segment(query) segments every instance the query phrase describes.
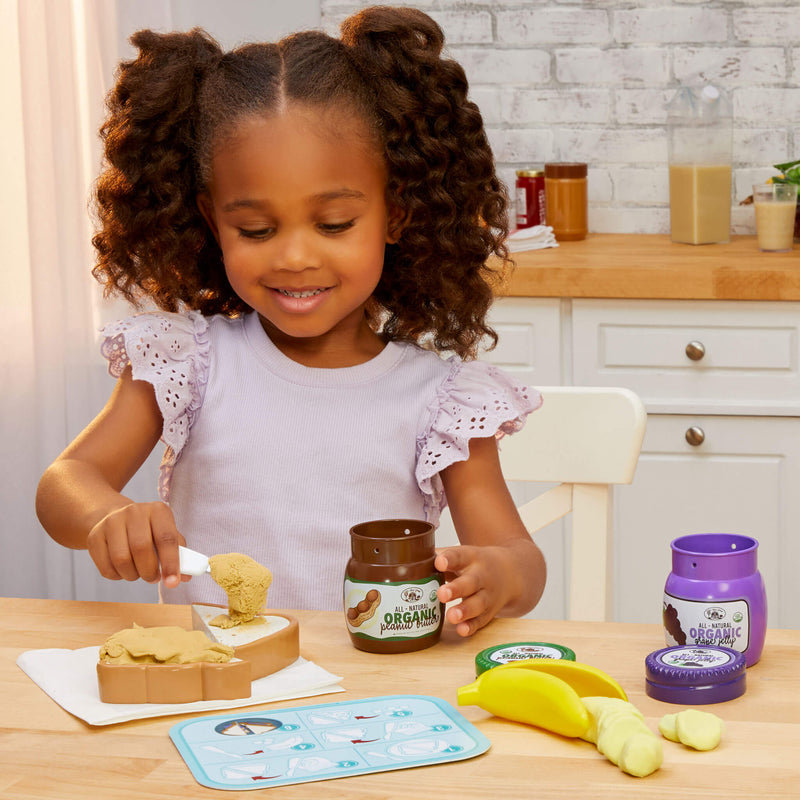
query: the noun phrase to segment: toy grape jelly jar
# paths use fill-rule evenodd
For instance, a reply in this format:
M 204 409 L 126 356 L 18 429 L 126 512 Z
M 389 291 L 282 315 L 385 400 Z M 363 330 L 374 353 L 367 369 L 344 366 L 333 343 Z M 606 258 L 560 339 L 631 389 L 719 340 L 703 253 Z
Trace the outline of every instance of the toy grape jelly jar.
M 439 642 L 444 615 L 442 603 L 438 600 L 437 591 L 443 580 L 443 575 L 434 568 L 435 552 L 435 531 L 432 525 L 422 520 L 406 519 L 385 519 L 358 524 L 351 528 L 351 556 L 346 567 L 344 583 L 344 603 L 345 619 L 352 643 L 358 649 L 374 653 L 404 653 L 420 650 Z
M 666 645 L 713 645 L 727 647 L 743 653 L 748 667 L 760 659 L 766 633 L 767 605 L 764 583 L 757 566 L 757 540 L 748 536 L 724 533 L 705 533 L 682 536 L 672 541 L 672 570 L 667 579 L 664 592 L 663 617 Z

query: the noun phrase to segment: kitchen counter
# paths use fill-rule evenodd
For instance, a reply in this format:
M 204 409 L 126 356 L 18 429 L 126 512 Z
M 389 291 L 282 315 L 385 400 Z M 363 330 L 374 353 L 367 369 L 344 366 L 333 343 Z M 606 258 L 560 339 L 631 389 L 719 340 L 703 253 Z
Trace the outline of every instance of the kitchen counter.
M 522 297 L 536 297 L 725 300 L 800 300 L 800 244 L 788 253 L 764 253 L 758 250 L 755 236 L 735 236 L 729 244 L 692 245 L 672 243 L 668 235 L 632 234 L 590 234 L 584 241 L 564 242 L 558 247 L 512 254 L 516 266 L 499 294 Z

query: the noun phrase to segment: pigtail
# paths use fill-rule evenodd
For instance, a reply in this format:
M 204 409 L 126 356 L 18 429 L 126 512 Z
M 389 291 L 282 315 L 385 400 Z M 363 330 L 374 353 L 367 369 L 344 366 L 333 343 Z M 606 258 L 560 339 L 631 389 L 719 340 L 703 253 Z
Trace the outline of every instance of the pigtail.
M 498 274 L 486 264 L 491 255 L 509 258 L 503 242 L 508 232 L 506 192 L 495 174 L 494 161 L 478 107 L 467 98 L 468 86 L 463 68 L 455 61 L 441 58 L 444 36 L 438 24 L 424 13 L 410 8 L 371 7 L 349 18 L 342 24 L 342 41 L 347 44 L 373 94 L 385 147 L 389 175 L 388 200 L 403 221 L 399 244 L 388 247 L 384 275 L 375 297 L 389 314 L 383 328 L 388 337 L 418 340 L 432 334 L 436 350 L 453 350 L 463 356 L 473 356 L 482 337 L 489 337 L 495 344 L 497 336 L 484 322 Z
M 231 293 L 221 265 L 220 250 L 197 208 L 196 197 L 200 187 L 195 163 L 196 125 L 199 91 L 206 73 L 216 68 L 223 56 L 219 45 L 206 33 L 198 29 L 185 33 L 159 34 L 149 30 L 138 31 L 130 40 L 140 50 L 137 59 L 120 64 L 116 85 L 107 98 L 108 117 L 101 129 L 105 161 L 95 192 L 99 229 L 92 240 L 99 257 L 92 274 L 105 285 L 106 293 L 118 292 L 135 305 L 142 294 L 152 298 L 163 310 L 177 311 L 181 302 L 204 312 L 229 311 Z

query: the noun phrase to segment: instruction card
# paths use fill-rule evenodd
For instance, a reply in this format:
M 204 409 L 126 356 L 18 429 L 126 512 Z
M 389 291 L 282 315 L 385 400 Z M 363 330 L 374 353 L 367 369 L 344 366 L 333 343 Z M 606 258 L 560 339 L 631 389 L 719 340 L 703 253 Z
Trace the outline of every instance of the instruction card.
M 448 703 L 434 696 L 396 695 L 302 707 L 196 718 L 176 724 L 168 733 L 198 783 L 211 788 L 230 790 L 245 790 L 330 779 L 468 759 L 488 751 L 490 741 Z

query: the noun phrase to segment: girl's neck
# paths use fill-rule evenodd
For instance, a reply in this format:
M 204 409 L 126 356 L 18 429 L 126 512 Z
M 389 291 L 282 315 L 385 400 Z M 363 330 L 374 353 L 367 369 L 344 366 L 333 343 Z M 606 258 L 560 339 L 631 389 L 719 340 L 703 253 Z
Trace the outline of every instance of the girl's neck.
M 322 336 L 317 337 L 301 338 L 288 336 L 259 314 L 262 327 L 274 345 L 284 356 L 306 367 L 335 369 L 356 366 L 369 361 L 377 356 L 385 347 L 385 342 L 372 330 L 364 319 L 363 324 L 339 330 L 333 330 Z

